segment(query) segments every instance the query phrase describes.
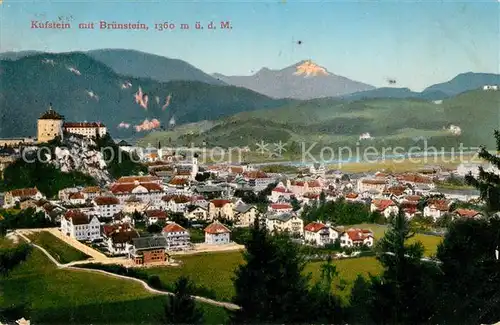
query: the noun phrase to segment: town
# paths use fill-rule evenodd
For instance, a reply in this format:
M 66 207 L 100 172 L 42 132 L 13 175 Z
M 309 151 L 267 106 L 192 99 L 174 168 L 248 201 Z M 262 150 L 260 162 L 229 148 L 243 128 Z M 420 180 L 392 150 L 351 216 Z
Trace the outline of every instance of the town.
M 455 171 L 433 166 L 429 166 L 417 172 L 407 173 L 389 173 L 385 172 L 348 174 L 317 163 L 297 169 L 297 173 L 276 173 L 266 172 L 250 165 L 225 163 L 209 165 L 199 165 L 196 154 L 184 155 L 157 150 L 141 157 L 148 170 L 149 174 L 124 176 L 102 186 L 62 188 L 56 197 L 47 197 L 36 188 L 21 188 L 11 190 L 3 194 L 3 209 L 31 209 L 44 214 L 47 220 L 58 225 L 57 236 L 74 245 L 75 240 L 88 246 L 87 250 L 96 250 L 114 262 L 130 266 L 169 265 L 171 255 L 227 250 L 239 250 L 245 248 L 231 239 L 234 229 L 251 227 L 257 219 L 270 233 L 279 232 L 289 233 L 297 242 L 318 247 L 335 246 L 358 249 L 372 247 L 376 238 L 372 229 L 354 227 L 324 218 L 313 221 L 307 213 L 313 207 L 330 202 L 359 206 L 366 211 L 367 218 L 360 223 L 370 223 L 376 214 L 380 223 L 385 224 L 402 209 L 409 220 L 425 220 L 432 225 L 443 224 L 443 220 L 453 220 L 457 218 L 481 218 L 481 212 L 464 206 L 480 203 L 478 194 L 439 191 L 435 184 L 451 178 L 463 178 L 468 172 L 477 170 L 477 165 L 460 164 Z M 68 122 L 51 107 L 38 120 L 37 144 L 43 144 L 65 134 L 85 138 L 95 138 L 107 134 L 106 126 L 97 122 Z M 10 162 L 19 154 L 15 147 L 27 144 L 23 141 L 2 148 L 3 159 Z M 191 233 L 200 234 L 202 226 L 204 239 L 193 242 Z M 131 146 L 121 140 L 118 144 L 123 151 Z

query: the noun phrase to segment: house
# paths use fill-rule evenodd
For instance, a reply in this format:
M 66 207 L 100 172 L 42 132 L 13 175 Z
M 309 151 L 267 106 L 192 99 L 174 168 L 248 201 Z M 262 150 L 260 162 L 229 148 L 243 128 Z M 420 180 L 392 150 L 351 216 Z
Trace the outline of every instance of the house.
M 61 231 L 64 235 L 69 236 L 80 241 L 92 241 L 97 240 L 102 238 L 99 219 L 95 216 L 90 216 L 80 211 L 76 210 L 68 210 L 61 219 Z
M 208 210 L 205 208 L 201 206 L 197 205 L 188 205 L 186 209 L 185 216 L 187 219 L 192 220 L 207 220 L 208 216 Z
M 4 203 L 3 207 L 8 208 L 15 207 L 16 203 L 20 203 L 22 199 L 30 198 L 36 200 L 45 199 L 45 196 L 35 187 L 33 188 L 16 189 L 6 192 L 4 198 Z
M 425 188 L 434 189 L 435 185 L 433 181 L 430 177 L 418 174 L 404 174 L 398 176 L 397 179 L 399 182 L 407 186 L 423 188 L 424 190 Z
M 254 187 L 255 191 L 260 191 L 265 189 L 269 184 L 273 183 L 274 180 L 265 173 L 261 171 L 247 171 L 243 173 L 243 177 L 244 179 L 249 185 Z
M 127 184 L 146 183 L 155 183 L 159 185 L 163 184 L 162 183 L 162 179 L 160 177 L 152 176 L 126 176 L 119 178 L 116 182 L 116 183 L 121 184 Z
M 210 201 L 208 206 L 209 218 L 212 220 L 219 218 L 223 218 L 229 220 L 233 220 L 234 218 L 234 204 L 230 200 L 224 199 L 216 199 Z
M 68 195 L 68 200 L 72 205 L 76 205 L 85 204 L 86 200 L 86 196 L 81 192 L 80 191 L 78 192 L 72 193 Z
M 285 212 L 278 214 L 268 214 L 265 220 L 265 224 L 267 229 L 271 232 L 275 231 L 278 232 L 287 232 L 294 235 L 302 236 L 304 228 L 303 221 L 296 213 L 292 212 Z
M 304 227 L 304 240 L 315 245 L 319 246 L 323 246 L 329 244 L 334 243 L 339 236 L 339 232 L 334 229 L 322 223 L 318 222 L 312 222 Z
M 293 192 L 285 187 L 281 185 L 282 186 L 278 185 L 271 191 L 271 196 L 270 200 L 273 202 L 278 202 L 278 201 L 283 199 L 288 200 L 290 200 L 293 195 Z
M 168 220 L 168 216 L 166 212 L 162 210 L 154 209 L 150 209 L 152 210 L 146 210 L 145 213 L 145 217 L 146 223 L 147 225 L 151 225 L 157 223 L 164 223 Z
M 36 210 L 38 200 L 36 200 L 32 198 L 23 198 L 19 203 L 21 211 L 29 208 L 35 208 Z
M 457 218 L 461 218 L 478 219 L 482 217 L 482 213 L 478 211 L 471 209 L 457 209 L 452 212 L 453 219 Z
M 317 178 L 319 179 L 306 181 L 304 180 L 287 180 L 287 188 L 289 188 L 295 196 L 301 196 L 306 193 L 310 192 L 315 193 L 319 193 L 321 192 L 323 188 L 323 184 L 321 178 Z
M 397 215 L 399 211 L 399 209 L 397 205 L 391 200 L 386 199 L 383 199 L 379 200 L 373 200 L 370 207 L 371 212 L 379 211 L 377 212 L 379 212 L 387 218 L 388 218 L 392 215 Z
M 219 222 L 215 221 L 204 229 L 205 235 L 205 243 L 208 244 L 226 244 L 230 243 L 230 235 L 231 231 L 225 226 Z
M 351 247 L 362 246 L 364 245 L 369 247 L 373 246 L 374 239 L 372 230 L 370 230 L 355 228 L 351 228 L 341 234 L 340 239 L 340 243 L 341 247 Z
M 191 201 L 190 197 L 183 195 L 166 195 L 162 197 L 162 208 L 169 211 L 174 212 L 184 213 L 185 212 L 187 207 L 191 202 Z
M 81 191 L 84 196 L 89 199 L 92 199 L 100 195 L 102 191 L 100 187 L 94 186 L 89 186 L 91 187 L 86 187 L 81 190 L 83 191 Z
M 162 235 L 164 236 L 167 242 L 167 247 L 166 245 L 167 250 L 175 251 L 176 250 L 183 250 L 189 248 L 191 244 L 190 241 L 190 235 L 187 230 L 176 223 L 170 223 L 165 226 L 162 231 Z
M 257 209 L 255 206 L 246 204 L 242 202 L 241 202 L 235 206 L 234 211 L 234 218 L 236 222 L 236 226 L 243 227 L 250 227 L 254 223 L 257 213 Z
M 140 265 L 163 264 L 169 261 L 169 256 L 167 252 L 166 253 L 167 242 L 164 236 L 153 236 L 151 237 L 144 237 L 134 238 L 131 247 L 128 248 L 128 255 L 135 265 Z
M 279 213 L 290 212 L 293 210 L 293 206 L 291 204 L 287 203 L 271 203 L 268 208 L 268 212 Z
M 432 217 L 435 221 L 440 218 L 446 213 L 449 212 L 450 207 L 451 203 L 446 200 L 429 200 L 429 201 L 423 210 L 423 216 L 426 217 Z
M 379 193 L 383 193 L 384 189 L 385 189 L 387 184 L 387 180 L 385 178 L 377 177 L 375 178 L 362 178 L 358 180 L 357 186 L 358 192 L 368 192 L 373 190 L 374 191 Z
M 104 240 L 107 245 L 108 250 L 111 255 L 120 255 L 128 253 L 128 249 L 132 243 L 134 238 L 139 238 L 139 233 L 128 224 L 115 224 L 113 225 L 104 225 L 103 228 L 102 236 Z
M 98 214 L 103 218 L 111 218 L 116 214 L 121 211 L 122 211 L 122 204 L 121 204 L 119 199 L 115 197 L 109 196 L 98 196 L 93 199 L 94 204 L 97 208 Z
M 148 182 L 142 183 L 137 181 L 134 183 L 122 183 L 118 182 L 112 185 L 110 191 L 111 189 L 112 194 L 116 197 L 123 203 L 132 196 L 134 196 L 146 202 L 151 202 L 154 204 L 161 204 L 161 199 L 164 193 L 162 186 L 156 182 Z

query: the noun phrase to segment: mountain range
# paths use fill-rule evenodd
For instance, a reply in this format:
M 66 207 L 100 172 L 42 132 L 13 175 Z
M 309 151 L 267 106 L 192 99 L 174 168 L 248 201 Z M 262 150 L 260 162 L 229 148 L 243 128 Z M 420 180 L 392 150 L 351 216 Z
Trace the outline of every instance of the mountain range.
M 253 75 L 249 76 L 225 76 L 221 74 L 213 74 L 214 77 L 228 84 L 241 87 L 247 88 L 266 95 L 273 98 L 278 98 L 309 99 L 327 97 L 334 97 L 364 91 L 375 89 L 375 87 L 361 82 L 351 80 L 345 77 L 336 75 L 310 60 L 305 60 L 293 65 L 280 70 L 272 70 L 267 68 L 263 68 Z
M 280 70 L 262 69 L 253 76 L 236 76 L 230 77 L 217 74 L 210 75 L 183 61 L 132 50 L 114 49 L 104 49 L 84 52 L 50 53 L 32 51 L 0 53 L 0 133 L 0 137 L 35 135 L 37 118 L 52 102 L 55 109 L 72 121 L 101 121 L 108 126 L 113 136 L 121 138 L 141 138 L 152 128 L 159 129 L 168 127 L 169 122 L 180 124 L 214 120 L 216 125 L 226 117 L 240 113 L 254 111 L 258 114 L 272 108 L 289 115 L 291 107 L 305 107 L 313 111 L 315 107 L 328 110 L 333 108 L 332 103 L 363 102 L 371 99 L 386 98 L 409 100 L 435 101 L 453 97 L 461 93 L 479 88 L 486 84 L 500 84 L 500 75 L 481 73 L 463 73 L 447 82 L 430 86 L 421 92 L 414 92 L 407 88 L 378 88 L 334 74 L 311 60 L 305 60 Z M 134 126 L 140 126 L 141 131 L 136 131 Z

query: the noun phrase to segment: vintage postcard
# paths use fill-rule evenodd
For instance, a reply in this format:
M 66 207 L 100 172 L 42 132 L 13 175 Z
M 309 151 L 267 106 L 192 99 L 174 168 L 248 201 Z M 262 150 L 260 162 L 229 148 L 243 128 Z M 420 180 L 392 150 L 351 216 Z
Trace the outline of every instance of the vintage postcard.
M 468 1 L 339 0 L 211 1 L 71 1 L 0 0 L 0 322 L 6 324 L 490 324 L 500 320 L 500 168 L 500 2 L 496 0 Z

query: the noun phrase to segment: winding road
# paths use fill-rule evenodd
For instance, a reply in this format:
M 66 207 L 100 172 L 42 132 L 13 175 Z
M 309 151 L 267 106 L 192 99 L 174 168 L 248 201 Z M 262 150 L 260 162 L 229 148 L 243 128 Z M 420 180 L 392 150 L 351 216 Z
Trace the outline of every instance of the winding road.
M 46 250 L 42 247 L 32 242 L 29 238 L 19 231 L 15 231 L 16 235 L 20 236 L 22 238 L 31 245 L 35 247 L 44 253 L 58 268 L 63 269 L 67 269 L 86 272 L 93 273 L 99 273 L 114 277 L 137 282 L 141 284 L 148 291 L 154 294 L 165 295 L 175 295 L 171 292 L 163 291 L 152 288 L 144 281 L 139 279 L 116 274 L 102 270 L 94 269 L 79 268 L 71 265 L 89 263 L 89 261 L 77 261 L 65 264 L 60 263 Z M 192 296 L 192 298 L 198 301 L 216 306 L 222 307 L 231 310 L 237 310 L 241 308 L 233 303 L 219 301 L 203 297 L 197 296 Z

